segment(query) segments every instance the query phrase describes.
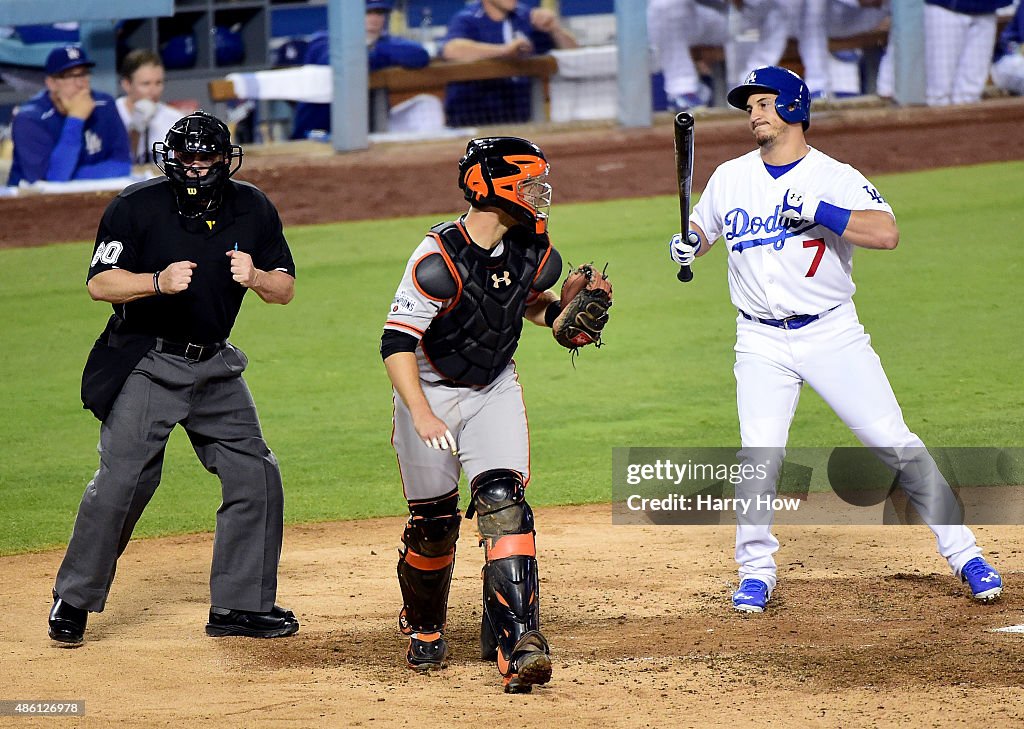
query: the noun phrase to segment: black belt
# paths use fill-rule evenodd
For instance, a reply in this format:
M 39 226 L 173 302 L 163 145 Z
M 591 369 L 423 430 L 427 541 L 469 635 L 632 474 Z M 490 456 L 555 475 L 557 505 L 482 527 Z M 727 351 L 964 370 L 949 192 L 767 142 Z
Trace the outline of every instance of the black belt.
M 793 330 L 801 328 L 821 318 L 838 307 L 838 305 L 819 314 L 809 315 L 795 315 L 782 319 L 766 319 L 753 316 L 738 308 L 739 313 L 746 319 L 759 323 L 783 329 Z
M 182 357 L 189 361 L 196 362 L 208 360 L 220 351 L 226 346 L 226 342 L 220 342 L 208 344 L 182 343 L 156 338 L 155 351 Z
M 435 383 L 446 387 L 459 388 L 473 387 L 472 386 L 457 382 L 453 380 L 449 379 L 443 379 L 435 381 Z

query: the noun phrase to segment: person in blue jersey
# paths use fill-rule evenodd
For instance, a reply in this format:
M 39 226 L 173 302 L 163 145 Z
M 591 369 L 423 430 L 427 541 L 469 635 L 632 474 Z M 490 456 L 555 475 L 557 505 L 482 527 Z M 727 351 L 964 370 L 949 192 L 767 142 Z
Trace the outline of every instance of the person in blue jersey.
M 553 49 L 574 48 L 578 45 L 572 33 L 565 29 L 554 12 L 545 8 L 530 8 L 519 4 L 517 0 L 479 0 L 470 3 L 451 18 L 441 49 L 441 58 L 452 61 L 474 61 L 490 59 L 514 59 L 547 53 Z M 510 78 L 449 84 L 446 94 L 445 109 L 448 125 L 453 127 L 491 124 L 525 122 L 531 119 L 531 80 L 526 77 Z
M 369 72 L 392 66 L 414 69 L 425 67 L 431 61 L 427 50 L 420 44 L 408 39 L 391 35 L 388 30 L 388 20 L 394 4 L 392 0 L 366 0 L 366 17 L 365 21 Z M 312 133 L 327 136 L 331 132 L 330 104 L 323 104 L 302 102 L 296 105 L 291 139 L 307 139 Z M 304 57 L 304 64 L 330 65 L 329 52 L 329 36 L 325 30 L 312 35 Z
M 17 108 L 12 122 L 13 156 L 8 185 L 16 186 L 23 181 L 31 183 L 41 180 L 60 182 L 72 180 L 120 177 L 130 174 L 131 166 L 127 132 L 119 116 L 113 96 L 90 89 L 91 68 L 95 65 L 81 47 L 69 45 L 52 50 L 46 60 L 46 88 Z
M 991 72 L 992 79 L 997 86 L 1015 95 L 1024 95 L 1024 3 L 1018 7 L 1008 25 L 1004 28 L 997 41 L 994 60 Z

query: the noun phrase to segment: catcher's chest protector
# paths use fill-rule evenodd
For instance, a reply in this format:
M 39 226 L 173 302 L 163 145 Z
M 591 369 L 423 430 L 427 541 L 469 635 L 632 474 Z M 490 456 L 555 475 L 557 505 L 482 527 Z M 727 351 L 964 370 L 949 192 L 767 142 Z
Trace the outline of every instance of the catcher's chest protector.
M 421 340 L 423 350 L 433 367 L 445 377 L 461 384 L 483 386 L 493 381 L 511 361 L 521 334 L 527 299 L 539 267 L 549 247 L 547 236 L 536 236 L 517 227 L 505 235 L 502 255 L 491 257 L 489 252 L 471 244 L 454 221 L 431 228 L 458 273 L 461 286 L 452 303 L 435 317 Z

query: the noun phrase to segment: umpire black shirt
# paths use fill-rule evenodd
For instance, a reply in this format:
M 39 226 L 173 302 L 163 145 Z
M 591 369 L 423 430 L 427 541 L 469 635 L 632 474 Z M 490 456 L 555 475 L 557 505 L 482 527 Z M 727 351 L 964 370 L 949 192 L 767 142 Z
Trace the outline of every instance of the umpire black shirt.
M 135 273 L 153 273 L 181 260 L 196 263 L 189 288 L 177 294 L 162 294 L 112 306 L 121 321 L 118 331 L 155 336 L 177 342 L 207 344 L 227 340 L 247 289 L 231 278 L 229 250 L 248 252 L 256 269 L 282 271 L 295 277 L 295 267 L 277 211 L 264 193 L 250 183 L 228 181 L 219 209 L 199 219 L 188 219 L 179 214 L 170 180 L 155 179 L 129 186 L 109 204 L 101 221 L 87 279 L 115 267 Z

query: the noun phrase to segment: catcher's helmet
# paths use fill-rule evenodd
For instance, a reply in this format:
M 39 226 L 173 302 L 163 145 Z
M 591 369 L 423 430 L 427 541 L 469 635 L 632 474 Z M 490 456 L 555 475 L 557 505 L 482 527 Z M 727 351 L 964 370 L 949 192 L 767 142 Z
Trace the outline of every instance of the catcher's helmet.
M 471 140 L 459 164 L 459 186 L 468 201 L 478 207 L 495 207 L 505 212 L 522 225 L 533 228 L 537 234 L 545 233 L 551 200 L 551 186 L 546 181 L 549 168 L 544 155 L 538 146 L 524 139 L 515 137 L 489 137 Z
M 228 180 L 240 168 L 243 154 L 240 146 L 231 144 L 229 130 L 222 121 L 201 109 L 176 121 L 169 130 L 163 142 L 154 142 L 152 151 L 155 163 L 170 180 L 178 201 L 179 212 L 186 217 L 195 218 L 219 205 L 221 194 Z M 195 165 L 195 155 L 214 155 L 218 157 L 205 173 Z
M 800 122 L 805 130 L 810 126 L 810 97 L 808 88 L 801 77 L 788 69 L 776 66 L 762 66 L 751 71 L 742 84 L 732 89 L 727 96 L 729 104 L 744 111 L 749 96 L 756 93 L 768 93 L 777 95 L 775 106 L 780 118 L 789 123 Z

